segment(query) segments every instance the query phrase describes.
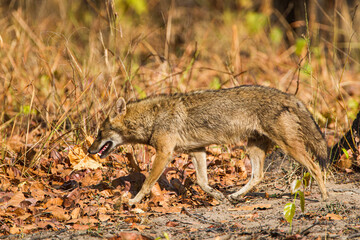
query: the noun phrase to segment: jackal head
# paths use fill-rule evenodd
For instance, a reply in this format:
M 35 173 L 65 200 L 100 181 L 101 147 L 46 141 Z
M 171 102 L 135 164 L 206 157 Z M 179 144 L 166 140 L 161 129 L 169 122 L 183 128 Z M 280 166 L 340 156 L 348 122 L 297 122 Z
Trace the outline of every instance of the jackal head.
M 112 110 L 110 114 L 106 119 L 101 125 L 97 136 L 95 140 L 88 150 L 89 154 L 98 154 L 102 158 L 106 157 L 118 146 L 127 143 L 123 133 L 125 129 L 123 122 L 124 117 L 126 113 L 126 104 L 124 98 L 119 98 L 115 105 L 115 109 Z

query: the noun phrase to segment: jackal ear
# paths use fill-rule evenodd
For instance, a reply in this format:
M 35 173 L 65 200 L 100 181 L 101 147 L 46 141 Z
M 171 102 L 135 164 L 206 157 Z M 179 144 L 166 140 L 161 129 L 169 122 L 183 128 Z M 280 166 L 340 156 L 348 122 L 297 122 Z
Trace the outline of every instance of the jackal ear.
M 116 114 L 121 115 L 125 115 L 126 111 L 126 103 L 124 99 L 125 98 L 120 97 L 117 101 L 116 103 L 115 110 Z

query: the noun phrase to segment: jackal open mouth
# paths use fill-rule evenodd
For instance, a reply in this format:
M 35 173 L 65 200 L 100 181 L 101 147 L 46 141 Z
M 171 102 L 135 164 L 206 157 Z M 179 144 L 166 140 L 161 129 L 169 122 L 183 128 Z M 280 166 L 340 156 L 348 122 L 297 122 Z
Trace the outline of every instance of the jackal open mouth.
M 99 158 L 103 158 L 105 157 L 109 154 L 113 143 L 110 141 L 109 141 L 105 143 L 101 148 L 97 154 L 101 157 Z

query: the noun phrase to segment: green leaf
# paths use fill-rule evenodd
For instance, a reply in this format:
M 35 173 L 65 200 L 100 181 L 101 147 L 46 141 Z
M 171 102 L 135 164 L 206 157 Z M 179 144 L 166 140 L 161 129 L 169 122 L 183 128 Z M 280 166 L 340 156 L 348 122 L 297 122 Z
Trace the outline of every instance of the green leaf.
M 266 15 L 260 13 L 254 12 L 248 12 L 245 17 L 246 25 L 251 33 L 257 33 L 265 27 L 267 23 L 267 19 Z
M 349 154 L 345 148 L 342 148 L 342 152 L 343 150 L 345 157 L 346 155 L 346 159 L 349 159 Z
M 303 183 L 304 187 L 308 187 L 310 182 L 311 176 L 309 172 L 305 172 L 302 181 L 303 179 Z
M 304 48 L 306 47 L 307 43 L 305 39 L 301 38 L 297 38 L 295 44 L 295 54 L 298 56 L 300 56 Z
M 357 110 L 359 107 L 359 102 L 354 99 L 355 98 L 350 98 L 348 101 L 348 107 L 353 110 Z
M 35 115 L 37 114 L 37 110 L 33 108 L 30 108 L 30 105 L 23 105 L 22 107 L 21 105 L 20 112 L 26 115 Z
M 349 109 L 348 113 L 348 117 L 353 120 L 355 119 L 359 108 L 359 103 L 356 99 L 352 98 L 351 98 L 347 101 L 348 109 Z
M 141 15 L 143 13 L 147 12 L 147 2 L 144 0 L 126 0 L 127 4 L 132 8 L 133 8 L 135 12 L 139 15 Z
M 271 42 L 275 44 L 276 45 L 280 44 L 283 38 L 283 32 L 279 27 L 275 27 L 271 29 L 270 36 Z
M 166 240 L 170 240 L 170 238 L 167 232 L 165 232 L 163 233 Z
M 301 186 L 301 181 L 296 179 L 297 180 L 294 180 L 291 184 L 291 193 L 293 194 L 297 192 L 300 188 Z
M 139 99 L 143 99 L 147 97 L 145 96 L 147 96 L 145 91 L 140 87 L 136 85 L 134 85 L 134 88 L 139 95 Z
M 215 89 L 216 90 L 221 88 L 221 83 L 219 78 L 217 77 L 215 77 L 210 83 L 210 87 L 211 89 Z
M 301 210 L 304 214 L 305 210 L 305 201 L 304 192 L 300 191 L 298 191 L 298 193 L 300 197 L 300 204 Z
M 307 75 L 311 75 L 312 69 L 311 65 L 307 62 L 301 67 L 301 72 Z
M 295 204 L 293 203 L 287 203 L 284 208 L 284 213 L 283 211 L 285 219 L 291 224 L 294 216 L 295 214 Z

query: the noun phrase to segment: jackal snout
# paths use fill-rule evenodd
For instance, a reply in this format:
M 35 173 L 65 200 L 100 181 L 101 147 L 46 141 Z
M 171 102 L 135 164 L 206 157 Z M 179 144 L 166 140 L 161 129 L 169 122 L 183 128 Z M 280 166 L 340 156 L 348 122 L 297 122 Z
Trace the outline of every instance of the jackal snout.
M 126 113 L 126 104 L 124 99 L 120 98 L 117 102 L 116 105 L 111 114 L 103 123 L 100 128 L 97 136 L 95 140 L 88 150 L 88 154 L 99 154 L 100 158 L 104 158 L 108 156 L 118 145 L 126 143 L 125 142 L 124 138 L 121 133 L 122 124 L 123 126 L 122 118 Z M 113 123 L 116 122 L 116 124 Z
M 104 141 L 95 140 L 93 144 L 89 147 L 88 152 L 90 154 L 97 154 L 101 157 L 99 158 L 104 158 L 110 154 L 115 148 L 115 145 L 113 141 L 109 140 L 110 141 L 102 140 Z

